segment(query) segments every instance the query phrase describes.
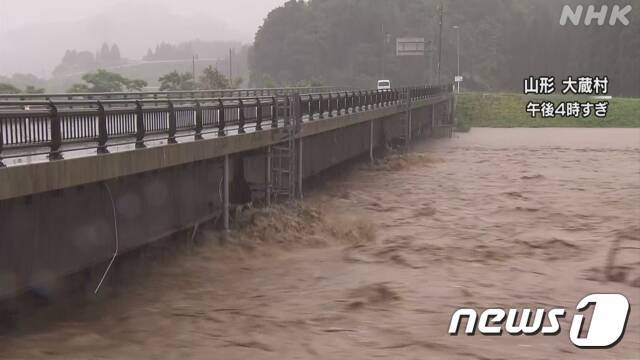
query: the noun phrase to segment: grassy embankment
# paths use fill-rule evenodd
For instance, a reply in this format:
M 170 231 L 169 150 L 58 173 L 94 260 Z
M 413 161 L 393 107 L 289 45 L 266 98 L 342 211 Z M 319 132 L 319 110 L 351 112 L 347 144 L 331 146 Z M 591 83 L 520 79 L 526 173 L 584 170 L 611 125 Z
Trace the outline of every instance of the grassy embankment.
M 607 100 L 590 99 L 586 97 L 545 96 L 538 96 L 534 97 L 517 94 L 509 94 L 463 93 L 458 95 L 456 111 L 458 126 L 458 131 L 467 131 L 471 127 L 494 127 L 498 128 L 523 127 L 640 127 L 640 98 L 615 98 Z M 609 101 L 609 108 L 606 118 L 601 119 L 593 116 L 586 118 L 567 118 L 563 117 L 549 118 L 532 118 L 526 111 L 526 105 L 530 100 L 543 101 L 551 101 L 556 104 L 563 101 L 579 101 L 583 102 L 588 100 L 592 102 Z

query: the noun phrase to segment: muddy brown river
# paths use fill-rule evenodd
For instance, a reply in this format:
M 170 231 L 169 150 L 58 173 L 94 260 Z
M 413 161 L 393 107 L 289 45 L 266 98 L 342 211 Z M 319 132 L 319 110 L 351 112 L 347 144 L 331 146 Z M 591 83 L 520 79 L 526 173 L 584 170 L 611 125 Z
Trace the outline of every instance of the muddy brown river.
M 640 129 L 474 129 L 469 133 L 413 145 L 410 156 L 389 156 L 373 167 L 357 163 L 308 194 L 301 206 L 250 211 L 243 215 L 241 228 L 233 231 L 226 240 L 209 228 L 201 230 L 197 244 L 179 247 L 160 257 L 141 261 L 135 270 L 119 269 L 98 301 L 53 304 L 18 325 L 18 329 L 0 338 L 0 359 L 328 359 L 548 359 L 640 359 Z M 448 335 L 452 312 L 459 308 L 567 308 L 568 316 L 560 321 L 561 331 L 557 336 L 520 336 Z M 589 293 L 622 293 L 632 304 L 625 337 L 611 349 L 579 349 L 569 341 L 569 327 L 577 302 Z

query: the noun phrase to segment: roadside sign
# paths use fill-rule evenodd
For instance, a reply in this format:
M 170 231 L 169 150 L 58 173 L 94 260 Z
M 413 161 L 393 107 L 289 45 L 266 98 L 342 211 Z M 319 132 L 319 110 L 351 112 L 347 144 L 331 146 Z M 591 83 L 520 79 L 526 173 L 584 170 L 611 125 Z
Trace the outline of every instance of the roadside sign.
M 425 50 L 425 43 L 424 38 L 412 37 L 408 37 L 404 38 L 396 38 L 396 56 L 424 56 Z
M 454 81 L 457 82 L 462 82 L 463 80 L 463 76 L 455 76 Z

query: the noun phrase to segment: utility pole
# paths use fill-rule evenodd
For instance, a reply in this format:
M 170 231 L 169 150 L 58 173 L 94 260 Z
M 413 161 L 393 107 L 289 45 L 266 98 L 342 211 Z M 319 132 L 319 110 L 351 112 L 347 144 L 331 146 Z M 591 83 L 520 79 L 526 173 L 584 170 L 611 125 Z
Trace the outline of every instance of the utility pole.
M 197 58 L 198 60 L 198 55 L 194 55 L 196 54 L 192 55 L 192 73 L 194 82 L 196 81 L 196 77 L 195 62 Z
M 457 30 L 457 74 L 458 80 L 459 80 L 460 74 L 460 26 L 456 25 L 452 27 Z M 457 93 L 460 93 L 460 81 L 457 81 Z
M 385 41 L 386 41 L 384 29 L 384 24 L 381 24 L 382 45 L 381 60 L 382 69 L 381 74 L 382 72 L 380 79 L 385 79 Z
M 231 86 L 233 82 L 232 79 L 233 72 L 232 63 L 232 48 L 230 48 L 229 51 L 229 83 Z
M 442 49 L 442 42 L 443 20 L 443 14 L 444 10 L 441 2 L 438 7 L 439 13 L 439 41 L 438 48 L 439 46 L 438 53 L 437 74 L 438 85 L 439 84 L 441 84 L 441 71 Z

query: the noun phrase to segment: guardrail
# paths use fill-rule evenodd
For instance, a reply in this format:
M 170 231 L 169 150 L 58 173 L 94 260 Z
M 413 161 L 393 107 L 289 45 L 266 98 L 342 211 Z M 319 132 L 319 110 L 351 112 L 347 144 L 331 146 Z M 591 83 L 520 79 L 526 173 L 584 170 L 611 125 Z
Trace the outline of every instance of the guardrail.
M 239 89 L 215 90 L 193 90 L 171 91 L 157 91 L 123 92 L 87 93 L 53 93 L 31 94 L 27 93 L 13 94 L 0 94 L 0 100 L 99 100 L 119 100 L 127 99 L 131 100 L 142 99 L 196 98 L 240 97 L 272 96 L 279 95 L 288 95 L 296 93 L 304 94 L 309 93 L 344 91 L 352 90 L 352 88 L 341 86 L 332 87 L 328 86 L 321 86 L 317 87 L 265 88 Z
M 238 134 L 243 134 L 249 126 L 260 132 L 265 125 L 276 129 L 284 114 L 278 114 L 278 104 L 287 101 L 288 96 L 275 96 L 195 98 L 93 100 L 27 101 L 0 101 L 0 167 L 4 166 L 2 160 L 4 151 L 4 158 L 21 157 L 27 155 L 47 155 L 50 160 L 62 159 L 64 151 L 95 149 L 98 154 L 108 153 L 109 145 L 135 144 L 135 148 L 144 148 L 146 140 L 165 140 L 169 143 L 176 143 L 178 137 L 193 136 L 194 140 L 201 140 L 204 133 L 215 133 L 219 136 L 227 135 L 228 127 L 233 125 Z M 398 103 L 404 99 L 417 100 L 452 92 L 452 85 L 403 88 L 385 91 L 375 90 L 363 90 L 298 94 L 302 105 L 302 115 L 307 117 L 307 121 L 354 112 L 365 111 Z M 84 144 L 80 147 L 64 149 L 69 144 Z

